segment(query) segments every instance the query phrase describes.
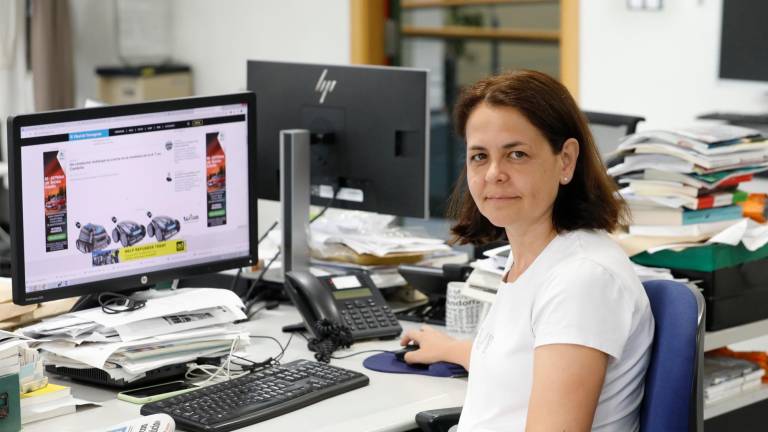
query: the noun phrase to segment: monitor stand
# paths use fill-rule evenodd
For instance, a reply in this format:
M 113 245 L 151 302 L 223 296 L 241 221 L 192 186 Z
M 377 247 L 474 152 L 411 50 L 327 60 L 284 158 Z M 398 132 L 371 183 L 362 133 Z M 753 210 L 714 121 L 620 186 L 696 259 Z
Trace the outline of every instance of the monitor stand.
M 309 270 L 310 252 L 308 243 L 309 235 L 310 185 L 310 131 L 302 129 L 280 130 L 280 187 L 282 234 L 282 256 L 283 274 L 289 271 Z

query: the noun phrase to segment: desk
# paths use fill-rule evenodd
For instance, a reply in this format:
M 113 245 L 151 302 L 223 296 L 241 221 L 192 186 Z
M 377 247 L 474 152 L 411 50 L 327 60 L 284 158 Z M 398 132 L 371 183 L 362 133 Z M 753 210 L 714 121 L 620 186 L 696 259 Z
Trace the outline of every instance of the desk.
M 363 388 L 339 395 L 294 412 L 240 429 L 244 431 L 290 431 L 307 430 L 310 424 L 313 431 L 320 432 L 402 431 L 415 428 L 414 416 L 421 411 L 463 405 L 467 379 L 440 378 L 417 375 L 389 374 L 366 370 L 361 362 L 373 352 L 340 360 L 332 360 L 331 364 L 365 373 L 370 379 L 370 384 Z M 102 407 L 80 409 L 77 413 L 26 425 L 25 432 L 80 431 L 109 426 L 139 416 L 140 405 L 117 400 L 115 391 L 83 385 L 51 376 L 55 382 L 72 387 L 72 393 L 76 397 L 103 403 Z M 253 335 L 264 335 L 276 337 L 283 345 L 289 336 L 281 332 L 282 325 L 301 321 L 296 308 L 282 305 L 273 311 L 261 311 L 252 322 L 240 324 Z M 280 352 L 273 340 L 253 338 L 248 349 L 248 359 L 261 360 Z M 287 362 L 300 358 L 313 359 L 312 353 L 307 350 L 305 338 L 295 335 L 282 361 Z M 337 352 L 338 355 L 373 349 L 393 350 L 398 348 L 398 340 L 358 342 L 348 350 Z M 419 327 L 417 323 L 401 322 L 405 329 Z

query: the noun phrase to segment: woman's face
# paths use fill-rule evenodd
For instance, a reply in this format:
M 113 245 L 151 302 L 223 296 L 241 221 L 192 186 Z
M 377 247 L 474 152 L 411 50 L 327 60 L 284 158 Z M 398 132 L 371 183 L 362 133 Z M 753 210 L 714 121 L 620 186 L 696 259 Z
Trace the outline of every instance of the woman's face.
M 466 127 L 467 153 L 467 174 L 469 190 L 480 212 L 496 226 L 518 231 L 543 222 L 551 224 L 553 206 L 560 185 L 570 182 L 578 151 L 578 144 L 575 139 L 568 139 L 560 155 L 554 154 L 545 136 L 516 109 L 508 107 L 496 107 L 481 102 L 470 115 Z

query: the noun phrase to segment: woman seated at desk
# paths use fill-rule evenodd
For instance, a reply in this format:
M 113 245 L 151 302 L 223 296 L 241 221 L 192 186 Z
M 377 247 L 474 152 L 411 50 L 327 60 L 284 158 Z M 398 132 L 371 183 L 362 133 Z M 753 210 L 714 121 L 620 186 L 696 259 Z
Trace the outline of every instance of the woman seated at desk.
M 494 303 L 473 341 L 459 341 L 428 327 L 406 333 L 400 343 L 417 342 L 421 348 L 405 355 L 409 363 L 455 362 L 470 370 L 467 392 L 458 431 L 636 431 L 654 329 L 648 298 L 625 253 L 605 234 L 616 227 L 626 210 L 605 170 L 583 115 L 566 88 L 548 75 L 531 71 L 515 71 L 481 80 L 463 92 L 453 112 L 458 133 L 466 141 L 466 188 L 462 180 L 454 194 L 454 233 L 460 243 L 485 243 L 506 236 L 511 246 L 510 259 Z

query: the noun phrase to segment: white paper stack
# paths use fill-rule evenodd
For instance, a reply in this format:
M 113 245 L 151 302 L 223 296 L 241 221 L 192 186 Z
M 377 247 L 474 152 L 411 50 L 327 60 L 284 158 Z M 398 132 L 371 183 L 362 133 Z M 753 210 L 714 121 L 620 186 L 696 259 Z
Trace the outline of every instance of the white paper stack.
M 20 403 L 22 424 L 24 424 L 75 412 L 76 406 L 76 401 L 72 395 L 69 387 L 53 384 L 50 384 L 38 390 L 21 395 Z
M 425 236 L 418 236 L 407 232 L 401 228 L 393 227 L 394 216 L 355 211 L 345 211 L 329 209 L 323 217 L 312 223 L 310 247 L 322 255 L 324 249 L 331 245 L 341 244 L 360 255 L 366 254 L 381 257 L 398 253 L 411 253 L 426 254 L 449 251 L 450 247 L 442 240 Z
M 707 355 L 704 360 L 704 401 L 709 404 L 753 389 L 759 387 L 765 371 L 756 364 L 749 361 L 725 356 Z
M 501 247 L 485 251 L 484 254 L 487 258 L 477 260 L 469 264 L 473 269 L 462 289 L 462 294 L 466 296 L 480 301 L 492 303 L 494 301 L 504 273 L 504 269 L 510 253 L 510 246 L 506 245 Z
M 116 314 L 105 314 L 100 307 L 71 313 L 47 320 L 19 330 L 25 335 L 46 340 L 38 346 L 46 363 L 61 367 L 78 368 L 96 368 L 104 370 L 114 379 L 130 382 L 144 377 L 146 372 L 164 366 L 190 361 L 202 356 L 224 355 L 233 349 L 249 344 L 248 334 L 232 327 L 231 322 L 247 318 L 242 311 L 243 304 L 239 297 L 229 290 L 206 288 L 188 288 L 172 291 L 172 295 L 149 299 L 143 309 Z

